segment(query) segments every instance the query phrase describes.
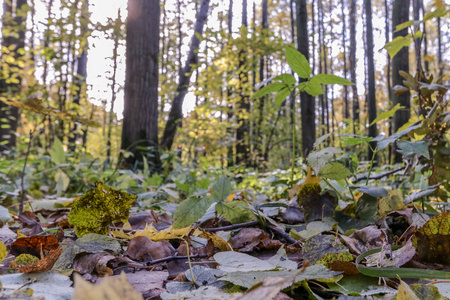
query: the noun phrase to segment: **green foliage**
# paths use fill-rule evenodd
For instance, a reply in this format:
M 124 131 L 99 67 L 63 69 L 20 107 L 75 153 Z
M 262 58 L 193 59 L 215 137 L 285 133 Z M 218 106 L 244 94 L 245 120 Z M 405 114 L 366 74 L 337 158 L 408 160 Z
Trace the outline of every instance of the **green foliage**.
M 11 262 L 18 264 L 16 265 L 20 266 L 24 266 L 35 263 L 40 260 L 39 259 L 39 258 L 35 256 L 28 254 L 20 254 L 16 259 Z
M 105 234 L 109 231 L 109 226 L 112 222 L 125 220 L 128 216 L 132 203 L 136 201 L 137 197 L 124 192 L 119 191 L 107 186 L 100 182 L 96 182 L 95 187 L 76 200 L 71 209 L 68 219 L 69 223 L 75 226 L 75 233 L 80 237 L 87 233 L 94 233 Z

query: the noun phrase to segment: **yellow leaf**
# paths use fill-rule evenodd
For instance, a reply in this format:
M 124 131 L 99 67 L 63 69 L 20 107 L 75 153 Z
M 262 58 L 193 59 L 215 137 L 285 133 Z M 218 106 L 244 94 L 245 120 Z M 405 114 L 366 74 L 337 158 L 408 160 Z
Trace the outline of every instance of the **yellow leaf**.
M 400 285 L 398 287 L 397 300 L 419 300 L 419 299 L 407 284 L 401 280 L 400 283 Z
M 200 234 L 200 236 L 198 237 L 205 238 L 212 241 L 215 247 L 216 247 L 222 251 L 230 251 L 232 250 L 232 246 L 228 243 L 225 240 L 214 233 L 210 232 L 204 231 Z
M 20 238 L 27 237 L 27 236 L 21 233 L 20 230 L 17 230 L 17 238 Z
M 141 293 L 137 292 L 127 280 L 125 273 L 123 273 L 119 276 L 110 277 L 108 276 L 100 283 L 95 285 L 86 281 L 79 275 L 75 273 L 74 295 L 72 300 L 139 300 L 144 299 Z
M 7 251 L 6 247 L 3 242 L 0 241 L 0 263 L 5 259 L 7 255 Z

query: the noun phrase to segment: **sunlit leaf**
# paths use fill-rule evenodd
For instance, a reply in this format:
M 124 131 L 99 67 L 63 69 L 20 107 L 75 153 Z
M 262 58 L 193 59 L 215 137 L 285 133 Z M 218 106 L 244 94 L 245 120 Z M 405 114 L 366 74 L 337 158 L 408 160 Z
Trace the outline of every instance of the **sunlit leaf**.
M 404 47 L 409 47 L 410 43 L 411 45 L 412 39 L 410 38 L 408 38 L 400 36 L 398 37 L 397 37 L 392 41 L 387 43 L 384 47 L 388 52 L 389 56 L 390 54 L 391 59 Z
M 305 56 L 298 51 L 290 47 L 286 46 L 285 45 L 286 57 L 287 61 L 292 70 L 296 73 L 297 73 L 300 78 L 309 78 L 311 74 L 312 70 L 308 61 Z
M 252 96 L 251 100 L 262 97 L 270 93 L 279 91 L 285 87 L 285 84 L 280 82 L 275 82 L 271 84 L 264 87 L 259 90 Z
M 335 180 L 339 180 L 344 179 L 353 174 L 339 162 L 331 162 L 326 164 L 320 169 L 320 170 L 318 174 L 319 177 L 322 177 Z
M 315 78 L 319 83 L 327 85 L 330 84 L 350 85 L 354 85 L 354 83 L 344 78 L 331 74 L 317 74 L 319 75 L 315 75 L 312 79 Z
M 387 111 L 381 112 L 377 117 L 370 125 L 370 126 L 377 123 L 379 121 L 389 118 L 393 116 L 397 110 L 405 108 L 402 105 L 401 107 L 399 103 L 397 103 L 394 107 Z

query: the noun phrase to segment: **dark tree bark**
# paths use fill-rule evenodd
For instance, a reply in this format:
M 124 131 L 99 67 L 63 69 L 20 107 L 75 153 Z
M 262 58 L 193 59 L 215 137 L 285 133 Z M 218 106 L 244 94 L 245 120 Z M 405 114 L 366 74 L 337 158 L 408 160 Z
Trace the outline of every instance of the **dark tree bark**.
M 345 5 L 344 0 L 341 0 L 341 4 L 342 24 L 342 43 L 343 47 L 344 69 L 344 78 L 347 79 L 347 71 L 348 73 L 347 62 L 346 33 L 347 29 L 346 24 L 346 15 L 344 9 L 345 9 Z M 349 117 L 349 108 L 348 93 L 348 89 L 346 85 L 343 86 L 344 90 L 344 117 L 348 119 Z
M 386 55 L 386 59 L 387 63 L 386 72 L 386 80 L 388 92 L 389 101 L 389 105 L 392 106 L 392 101 L 393 101 L 392 97 L 391 80 L 391 60 L 390 56 L 387 52 Z M 388 4 L 388 0 L 384 0 L 385 14 L 385 43 L 388 43 L 390 40 L 390 32 L 389 28 L 390 12 Z M 392 118 L 390 118 L 389 126 L 388 130 L 389 136 L 392 135 Z M 391 162 L 392 152 L 393 151 L 389 151 L 389 157 L 388 161 Z
M 160 167 L 160 161 L 158 147 L 158 69 L 159 43 L 160 7 L 158 0 L 129 0 L 126 35 L 126 71 L 122 139 L 121 148 L 132 152 L 134 156 L 126 160 L 131 166 L 137 161 L 143 161 L 141 146 L 150 147 L 150 157 L 149 162 L 153 163 L 152 169 L 157 171 Z
M 250 107 L 249 96 L 247 92 L 248 76 L 248 72 L 246 71 L 247 57 L 248 54 L 247 49 L 240 48 L 238 53 L 239 57 L 239 84 L 238 91 L 240 100 L 237 103 L 238 126 L 236 130 L 236 164 L 240 165 L 242 163 L 246 166 L 250 166 L 250 152 L 249 133 L 250 124 L 247 116 L 250 111 Z M 242 0 L 242 21 L 241 34 L 247 31 L 248 26 L 247 17 L 247 0 Z M 241 37 L 246 39 L 246 35 Z
M 396 26 L 407 21 L 408 21 L 409 15 L 410 0 L 394 0 L 393 5 L 392 25 L 393 39 L 394 39 L 398 36 L 405 36 L 409 33 L 407 29 L 395 32 Z M 399 110 L 393 115 L 393 134 L 410 119 L 410 93 L 408 92 L 400 95 L 393 95 L 393 105 L 399 104 L 405 108 Z M 404 71 L 409 73 L 409 52 L 407 47 L 403 47 L 392 60 L 392 86 L 401 85 L 404 79 L 399 75 L 399 71 Z M 394 162 L 401 162 L 402 156 L 394 149 Z
M 206 21 L 208 14 L 210 0 L 203 0 L 198 15 L 195 26 L 195 32 L 192 38 L 191 45 L 187 60 L 181 72 L 178 86 L 176 90 L 175 95 L 169 115 L 169 118 L 166 124 L 161 144 L 163 149 L 170 150 L 177 130 L 177 127 L 182 125 L 182 110 L 183 102 L 188 90 L 191 74 L 192 76 L 192 66 L 197 64 L 198 60 L 198 50 L 200 42 L 196 34 L 202 35 L 204 25 Z
M 73 104 L 78 108 L 80 104 L 80 100 L 86 100 L 86 88 L 87 66 L 87 57 L 88 43 L 87 41 L 89 13 L 89 0 L 85 0 L 82 2 L 81 15 L 81 25 L 80 29 L 82 37 L 85 41 L 82 41 L 84 45 L 81 52 L 80 56 L 76 58 L 77 70 L 75 76 L 74 83 L 76 87 L 76 93 L 73 98 Z M 68 140 L 69 144 L 69 151 L 75 151 L 76 147 L 76 142 L 79 137 L 78 128 L 78 123 L 74 122 L 73 126 L 71 128 Z
M 315 139 L 315 102 L 313 97 L 305 92 L 300 93 L 301 111 L 302 140 L 302 152 L 305 158 L 313 148 L 313 146 Z M 308 40 L 309 38 L 307 24 L 307 9 L 306 0 L 297 0 L 297 41 L 298 49 L 309 61 L 309 44 Z M 303 82 L 306 79 L 302 79 Z
M 366 53 L 368 70 L 367 68 L 368 76 L 368 107 L 369 125 L 376 117 L 376 105 L 375 82 L 374 59 L 374 54 L 373 50 L 374 48 L 373 37 L 372 14 L 372 9 L 371 0 L 364 0 L 365 11 L 366 17 L 366 27 L 367 51 Z M 371 142 L 368 151 L 368 156 L 369 160 L 372 159 L 374 153 L 373 151 L 376 146 L 376 142 Z M 376 124 L 369 127 L 369 137 L 377 137 L 377 129 Z
M 357 129 L 359 129 L 359 101 L 357 88 L 356 65 L 356 0 L 351 0 L 350 5 L 350 44 L 349 55 L 350 73 L 351 81 L 356 84 L 351 86 L 352 88 L 352 109 L 353 129 L 353 133 L 356 133 Z
M 2 28 L 2 50 L 15 47 L 13 56 L 15 61 L 19 61 L 23 56 L 23 52 L 19 51 L 25 49 L 25 40 L 26 22 L 27 14 L 25 8 L 27 1 L 23 0 L 10 1 L 4 0 L 3 5 Z M 16 145 L 16 134 L 19 118 L 19 108 L 7 105 L 0 100 L 0 141 L 1 143 L 0 150 L 8 150 L 13 149 Z M 21 74 L 17 74 L 17 80 L 14 82 L 8 82 L 8 78 L 0 77 L 0 97 L 5 97 L 8 99 L 17 99 L 17 95 L 21 92 L 22 78 Z M 8 51 L 2 52 L 1 63 L 11 69 L 16 69 L 20 73 L 21 69 L 16 63 L 11 64 L 7 62 Z M 9 77 L 14 77 L 9 75 L 3 74 Z M 0 69 L 4 69 L 1 65 Z
M 229 139 L 227 149 L 227 162 L 228 166 L 232 166 L 235 162 L 234 155 L 234 142 L 236 133 L 232 125 L 234 118 L 234 104 L 231 100 L 232 92 L 232 87 L 228 83 L 232 75 L 229 70 L 226 75 L 227 87 L 227 98 L 228 102 L 227 109 L 227 118 L 228 122 L 231 126 L 227 128 L 227 131 Z M 232 33 L 233 7 L 233 0 L 230 0 L 229 4 L 228 13 L 228 44 L 231 39 Z

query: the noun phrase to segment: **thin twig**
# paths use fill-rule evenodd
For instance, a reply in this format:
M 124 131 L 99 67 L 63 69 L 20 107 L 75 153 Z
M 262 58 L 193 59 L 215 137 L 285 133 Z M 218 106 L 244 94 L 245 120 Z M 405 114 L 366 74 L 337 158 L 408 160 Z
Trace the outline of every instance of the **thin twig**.
M 36 134 L 33 138 L 33 134 L 36 129 L 30 130 L 29 136 L 29 140 L 27 150 L 25 157 L 24 164 L 21 176 L 21 195 L 19 207 L 19 215 L 22 215 L 23 211 L 23 204 L 25 200 L 25 196 L 24 179 L 27 162 L 31 147 L 31 144 L 35 137 L 37 137 L 39 134 L 40 133 Z
M 275 226 L 270 225 L 266 226 L 276 234 L 280 236 L 286 240 L 288 242 L 292 244 L 297 243 L 297 240 L 292 237 L 282 229 Z
M 390 175 L 400 171 L 406 168 L 406 166 L 403 166 L 398 168 L 387 172 L 372 176 L 368 179 L 380 179 L 382 178 Z M 364 175 L 360 177 L 357 177 L 355 181 L 356 182 L 360 182 L 358 181 L 366 180 L 368 177 L 368 175 Z
M 226 226 L 211 228 L 204 228 L 205 231 L 210 232 L 224 231 L 229 230 L 245 227 L 249 227 L 254 226 L 259 224 L 259 221 L 251 221 L 249 222 L 243 223 L 230 225 Z

